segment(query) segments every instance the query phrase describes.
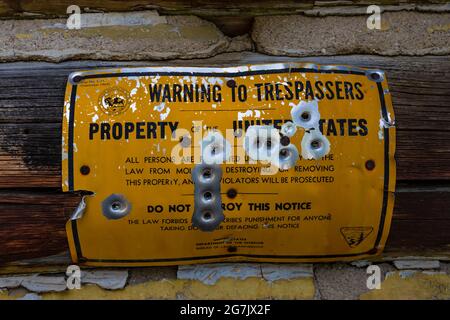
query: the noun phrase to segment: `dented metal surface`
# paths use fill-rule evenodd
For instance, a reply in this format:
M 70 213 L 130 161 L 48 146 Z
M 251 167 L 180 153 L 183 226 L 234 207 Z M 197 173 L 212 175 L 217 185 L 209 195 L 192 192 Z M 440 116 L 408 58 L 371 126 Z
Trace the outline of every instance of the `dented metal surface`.
M 129 214 L 132 208 L 131 204 L 126 198 L 126 197 L 120 194 L 112 194 L 106 198 L 102 203 L 102 210 L 103 214 L 107 219 L 111 219 L 115 220 L 123 218 Z
M 174 67 L 124 68 L 75 72 L 70 76 L 67 88 L 63 127 L 63 187 L 65 191 L 86 190 L 94 193 L 67 227 L 72 259 L 91 265 L 148 265 L 189 263 L 201 261 L 328 261 L 357 259 L 380 253 L 387 238 L 392 214 L 395 183 L 395 120 L 386 78 L 382 71 L 345 66 L 325 66 L 295 62 L 220 68 Z M 214 184 L 202 183 L 201 173 L 205 166 L 216 169 L 220 177 Z M 114 201 L 103 202 L 112 195 L 122 195 L 120 210 L 110 210 Z
M 220 184 L 222 176 L 222 170 L 220 166 L 216 164 L 206 164 L 202 163 L 195 166 L 192 172 L 192 179 L 195 185 L 194 192 L 194 212 L 192 218 L 192 225 L 203 231 L 212 231 L 216 229 L 224 219 L 222 205 Z

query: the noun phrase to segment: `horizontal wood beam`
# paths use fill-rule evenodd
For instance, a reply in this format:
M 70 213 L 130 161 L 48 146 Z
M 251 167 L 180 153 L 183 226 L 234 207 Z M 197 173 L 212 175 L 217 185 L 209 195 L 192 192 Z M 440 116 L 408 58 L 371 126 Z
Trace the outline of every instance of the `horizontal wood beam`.
M 449 256 L 450 231 L 450 191 L 450 111 L 448 102 L 450 95 L 450 59 L 445 56 L 405 57 L 352 56 L 299 58 L 273 57 L 252 53 L 235 53 L 220 55 L 209 59 L 187 60 L 160 62 L 120 62 L 76 61 L 57 64 L 35 62 L 29 63 L 0 63 L 0 244 L 0 263 L 19 260 L 21 265 L 28 264 L 22 260 L 36 258 L 27 265 L 62 263 L 69 263 L 65 230 L 65 223 L 81 199 L 79 194 L 63 194 L 60 190 L 61 127 L 64 92 L 67 76 L 71 71 L 101 67 L 167 65 L 214 66 L 291 61 L 311 61 L 322 64 L 342 64 L 379 68 L 386 71 L 395 109 L 397 124 L 397 187 L 393 223 L 384 256 L 418 253 Z M 58 255 L 56 260 L 47 256 Z
M 64 193 L 51 189 L 38 191 L 34 190 L 19 190 L 0 190 L 0 242 L 2 246 L 0 253 L 0 263 L 36 258 L 44 259 L 49 256 L 63 253 L 68 258 L 68 250 L 65 229 L 65 224 L 81 199 L 81 195 Z M 450 245 L 450 216 L 444 208 L 450 208 L 450 188 L 441 184 L 428 184 L 426 188 L 421 187 L 416 184 L 410 185 L 401 184 L 397 189 L 394 213 L 391 229 L 384 256 L 388 256 L 395 253 L 400 253 L 424 252 L 429 254 L 435 252 L 442 254 L 447 252 L 449 257 L 448 249 Z
M 0 63 L 0 188 L 25 187 L 60 187 L 61 124 L 65 87 L 68 74 L 72 71 L 97 67 L 136 65 L 224 65 L 289 61 L 313 61 L 319 63 L 347 64 L 365 67 L 376 67 L 386 71 L 395 109 L 397 132 L 397 179 L 402 180 L 450 180 L 450 111 L 448 104 L 450 93 L 450 59 L 446 56 L 403 57 L 350 56 L 310 58 L 279 58 L 250 53 L 225 54 L 209 59 L 182 61 L 129 63 L 85 61 L 56 64 L 46 63 Z
M 162 14 L 185 14 L 219 16 L 230 15 L 234 16 L 241 15 L 245 15 L 292 14 L 319 7 L 350 6 L 368 6 L 368 2 L 363 0 L 347 1 L 324 1 L 304 0 L 300 1 L 294 0 L 284 0 L 280 1 L 268 0 L 230 0 L 226 1 L 214 0 L 132 0 L 126 1 L 104 0 L 79 0 L 75 2 L 83 11 L 88 12 L 130 11 L 135 10 L 156 9 Z M 25 13 L 32 13 L 43 16 L 67 16 L 67 10 L 68 6 L 73 5 L 75 1 L 67 0 L 49 0 L 45 1 L 33 0 L 0 0 L 0 16 L 7 17 L 16 16 Z M 375 2 L 380 5 L 428 4 L 445 3 L 445 0 L 436 0 L 432 1 L 422 0 L 384 0 Z

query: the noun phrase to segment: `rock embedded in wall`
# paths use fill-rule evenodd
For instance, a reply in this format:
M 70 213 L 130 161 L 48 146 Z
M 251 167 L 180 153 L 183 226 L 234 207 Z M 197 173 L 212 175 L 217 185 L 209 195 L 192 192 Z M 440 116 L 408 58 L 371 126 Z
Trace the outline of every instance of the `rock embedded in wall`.
M 234 40 L 226 36 L 212 23 L 201 19 L 195 16 L 159 16 L 154 10 L 138 14 L 134 13 L 82 14 L 81 19 L 81 29 L 68 29 L 65 19 L 6 20 L 0 21 L 0 61 L 16 61 L 39 60 L 57 62 L 65 60 L 88 59 L 111 60 L 155 60 L 201 58 L 210 57 L 222 52 L 233 50 L 246 50 L 251 48 L 251 42 L 248 38 L 240 37 Z
M 367 22 L 368 15 L 344 16 L 309 17 L 301 15 L 271 16 L 257 17 L 253 26 L 252 37 L 258 52 L 274 55 L 297 56 L 361 54 L 374 54 L 390 56 L 405 55 L 441 55 L 450 54 L 450 42 L 448 41 L 450 33 L 450 13 L 425 13 L 400 11 L 381 13 L 381 29 L 367 29 Z

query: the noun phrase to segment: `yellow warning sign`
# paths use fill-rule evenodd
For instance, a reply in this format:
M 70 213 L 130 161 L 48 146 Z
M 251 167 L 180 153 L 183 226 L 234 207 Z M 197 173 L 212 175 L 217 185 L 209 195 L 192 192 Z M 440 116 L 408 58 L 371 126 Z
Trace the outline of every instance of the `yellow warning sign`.
M 386 77 L 382 71 L 343 66 L 322 66 L 298 63 L 276 64 L 218 68 L 176 67 L 121 68 L 75 72 L 69 76 L 65 99 L 62 144 L 63 191 L 87 191 L 83 200 L 66 225 L 72 259 L 77 263 L 102 266 L 162 265 L 226 261 L 300 262 L 350 260 L 380 254 L 386 242 L 392 217 L 395 183 L 395 119 Z

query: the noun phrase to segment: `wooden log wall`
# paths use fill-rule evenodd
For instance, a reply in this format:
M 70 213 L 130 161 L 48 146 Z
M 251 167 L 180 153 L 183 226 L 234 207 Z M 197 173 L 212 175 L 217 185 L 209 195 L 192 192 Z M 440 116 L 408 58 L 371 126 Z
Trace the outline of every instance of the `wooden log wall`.
M 44 63 L 10 63 L 0 64 L 0 241 L 0 262 L 45 257 L 67 251 L 67 247 L 64 224 L 80 200 L 80 194 L 62 194 L 60 187 L 61 124 L 65 84 L 68 75 L 71 71 L 101 66 L 152 65 L 156 63 L 123 63 L 87 61 L 56 64 Z M 450 227 L 450 116 L 450 63 L 447 57 L 401 57 L 345 56 L 312 58 L 317 63 L 338 63 L 380 68 L 386 70 L 395 109 L 397 122 L 397 188 L 393 222 L 386 250 L 386 255 L 405 254 L 448 255 Z M 223 65 L 277 61 L 311 61 L 311 58 L 275 58 L 252 53 L 226 54 L 209 59 L 192 61 L 175 61 L 158 64 L 185 65 Z
M 219 66 L 287 61 L 305 61 L 323 64 L 343 64 L 384 69 L 387 74 L 395 111 L 397 131 L 396 151 L 397 171 L 397 183 L 394 216 L 384 258 L 400 255 L 414 255 L 437 256 L 450 260 L 450 60 L 448 56 L 404 56 L 388 57 L 361 55 L 297 58 L 267 56 L 253 52 L 223 53 L 207 59 L 154 62 L 75 61 L 59 63 L 31 62 L 0 63 L 0 271 L 6 265 L 32 266 L 70 263 L 65 232 L 65 223 L 81 199 L 81 194 L 61 193 L 61 128 L 64 94 L 67 77 L 71 71 L 101 67 L 165 65 L 182 66 Z M 167 1 L 138 0 L 134 1 L 78 1 L 78 5 L 86 12 L 156 9 L 163 15 L 174 14 L 197 15 L 215 23 L 226 36 L 234 36 L 249 33 L 254 17 L 265 15 L 302 13 L 314 15 L 314 9 L 336 5 L 328 1 L 185 1 L 181 0 Z M 0 19 L 13 19 L 63 17 L 72 1 L 18 1 L 0 0 Z M 380 2 L 387 5 L 403 5 L 408 10 L 414 6 L 423 10 L 436 10 L 443 1 L 402 1 L 389 0 Z M 366 1 L 338 1 L 351 12 L 367 6 Z

